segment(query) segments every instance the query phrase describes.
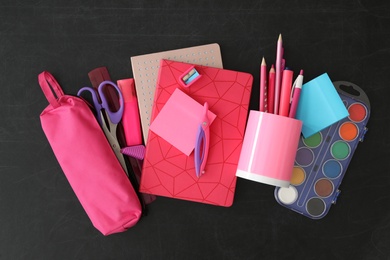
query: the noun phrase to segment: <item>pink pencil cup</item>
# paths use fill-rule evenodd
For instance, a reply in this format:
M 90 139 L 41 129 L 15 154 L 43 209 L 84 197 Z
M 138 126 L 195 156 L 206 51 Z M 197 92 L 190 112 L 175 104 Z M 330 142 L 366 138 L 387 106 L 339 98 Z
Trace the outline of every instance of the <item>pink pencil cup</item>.
M 302 121 L 283 116 L 251 110 L 249 116 L 243 144 L 237 169 L 236 176 L 250 180 L 280 187 L 288 187 L 291 179 L 296 154 L 302 126 Z

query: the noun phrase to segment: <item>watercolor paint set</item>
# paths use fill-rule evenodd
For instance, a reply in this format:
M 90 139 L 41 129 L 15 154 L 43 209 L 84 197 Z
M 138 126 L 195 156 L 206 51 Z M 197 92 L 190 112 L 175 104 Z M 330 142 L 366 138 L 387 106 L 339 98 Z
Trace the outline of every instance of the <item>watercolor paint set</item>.
M 349 164 L 359 143 L 362 142 L 367 131 L 366 126 L 370 116 L 370 103 L 368 98 L 364 91 L 359 87 L 352 83 L 344 81 L 338 81 L 333 83 L 349 114 L 349 116 L 306 138 L 302 134 L 300 138 L 296 155 L 291 179 L 289 187 L 276 187 L 274 194 L 278 203 L 283 206 L 313 219 L 321 219 L 327 214 L 332 204 L 335 204 L 340 192 L 339 187 L 346 172 Z

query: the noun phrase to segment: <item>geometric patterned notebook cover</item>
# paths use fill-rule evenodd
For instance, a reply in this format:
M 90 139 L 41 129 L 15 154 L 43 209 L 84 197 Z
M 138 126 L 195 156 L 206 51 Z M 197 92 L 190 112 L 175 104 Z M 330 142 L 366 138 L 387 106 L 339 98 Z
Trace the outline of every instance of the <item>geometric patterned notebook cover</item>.
M 136 56 L 131 57 L 131 62 L 134 80 L 137 94 L 139 110 L 144 140 L 146 144 L 147 139 L 154 96 L 160 61 L 162 59 L 172 60 L 176 61 L 220 68 L 222 68 L 222 59 L 219 45 L 216 43 L 210 44 L 161 52 Z
M 191 64 L 165 60 L 161 60 L 151 118 L 152 123 L 176 88 L 178 88 L 200 104 L 209 103 L 209 110 L 217 116 L 209 127 L 210 133 L 210 139 L 209 152 L 204 174 L 196 178 L 193 152 L 188 156 L 177 149 L 152 131 L 149 131 L 140 186 L 141 192 L 174 198 L 228 207 L 232 206 L 236 184 L 236 171 L 244 135 L 253 80 L 252 74 L 198 65 L 194 65 L 201 77 L 188 87 L 184 88 L 179 82 L 179 77 L 190 68 Z

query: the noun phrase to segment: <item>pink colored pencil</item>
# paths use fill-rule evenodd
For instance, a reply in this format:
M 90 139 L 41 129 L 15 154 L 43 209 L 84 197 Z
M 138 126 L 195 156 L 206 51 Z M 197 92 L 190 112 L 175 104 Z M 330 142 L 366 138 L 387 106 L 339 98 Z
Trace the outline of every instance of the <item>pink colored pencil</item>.
M 259 111 L 264 112 L 267 106 L 266 101 L 266 94 L 267 76 L 267 68 L 266 63 L 264 58 L 263 56 L 260 68 L 260 94 L 259 107 Z
M 282 72 L 283 49 L 283 45 L 282 36 L 280 33 L 279 36 L 277 43 L 276 62 L 275 66 L 276 68 L 275 87 L 275 93 L 274 112 L 276 114 L 278 114 L 279 105 L 280 91 L 282 74 L 283 70 Z
M 267 99 L 268 107 L 267 105 L 268 110 L 268 113 L 274 113 L 274 105 L 275 87 L 275 69 L 273 63 L 270 69 L 269 74 L 269 75 L 267 91 L 268 91 L 267 95 Z

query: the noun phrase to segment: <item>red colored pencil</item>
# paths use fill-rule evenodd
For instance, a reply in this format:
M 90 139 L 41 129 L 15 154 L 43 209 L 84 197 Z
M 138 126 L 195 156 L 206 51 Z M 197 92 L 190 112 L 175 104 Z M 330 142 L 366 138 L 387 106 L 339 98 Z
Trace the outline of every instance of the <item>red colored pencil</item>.
M 260 94 L 259 107 L 259 111 L 264 112 L 265 112 L 265 108 L 268 106 L 265 104 L 266 100 L 266 93 L 267 77 L 267 73 L 266 69 L 267 69 L 266 63 L 264 58 L 263 56 L 262 61 L 260 68 Z
M 275 86 L 275 69 L 273 63 L 272 65 L 269 72 L 268 86 L 267 90 L 268 90 L 267 96 L 267 100 L 268 106 L 267 104 L 268 112 L 269 113 L 274 113 L 274 104 Z

